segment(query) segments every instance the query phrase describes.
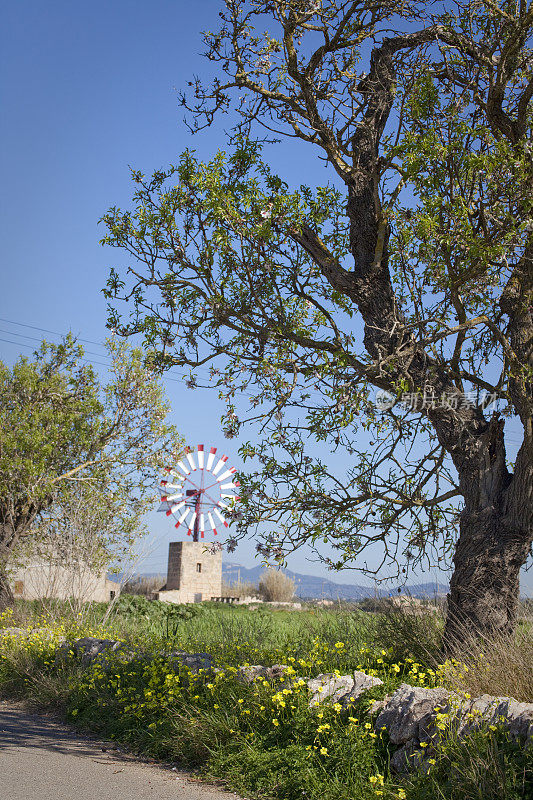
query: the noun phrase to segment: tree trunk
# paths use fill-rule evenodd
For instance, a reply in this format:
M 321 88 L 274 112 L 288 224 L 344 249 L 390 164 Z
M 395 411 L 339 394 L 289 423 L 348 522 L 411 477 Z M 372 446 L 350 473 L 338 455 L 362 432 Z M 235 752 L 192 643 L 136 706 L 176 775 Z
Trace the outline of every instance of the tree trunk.
M 24 529 L 21 525 L 18 529 L 9 517 L 4 508 L 0 507 L 0 540 L 0 613 L 7 608 L 14 604 L 14 596 L 9 584 L 7 573 L 7 567 L 12 553 L 17 544 Z
M 454 554 L 454 571 L 451 579 L 443 646 L 446 653 L 458 652 L 476 637 L 488 642 L 493 636 L 511 636 L 515 629 L 519 604 L 519 574 L 529 555 L 533 539 L 533 492 L 531 444 L 527 434 L 518 454 L 513 474 L 507 471 L 502 421 L 494 417 L 478 443 L 478 452 L 474 459 L 465 451 L 465 459 L 454 458 L 465 497 L 465 505 L 460 522 L 460 534 Z
M 14 604 L 14 597 L 10 587 L 6 573 L 0 570 L 0 613 L 10 607 Z
M 527 531 L 511 526 L 495 510 L 485 509 L 476 514 L 466 511 L 462 514 L 460 535 L 454 557 L 454 570 L 450 585 L 446 623 L 443 643 L 445 651 L 450 653 L 460 650 L 462 645 L 468 645 L 469 639 L 477 634 L 485 638 L 495 635 L 512 635 L 516 624 L 519 600 L 519 573 L 527 558 L 531 541 Z

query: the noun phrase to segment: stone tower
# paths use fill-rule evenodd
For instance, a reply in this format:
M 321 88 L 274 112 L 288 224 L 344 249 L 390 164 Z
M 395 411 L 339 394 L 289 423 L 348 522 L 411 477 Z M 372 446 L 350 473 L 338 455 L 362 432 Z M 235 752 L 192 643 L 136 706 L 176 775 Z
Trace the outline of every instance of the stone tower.
M 182 541 L 169 543 L 167 582 L 163 590 L 159 592 L 159 599 L 167 602 L 180 603 L 188 603 L 199 602 L 221 596 L 222 572 L 222 554 L 220 550 L 214 553 L 207 551 L 204 542 Z

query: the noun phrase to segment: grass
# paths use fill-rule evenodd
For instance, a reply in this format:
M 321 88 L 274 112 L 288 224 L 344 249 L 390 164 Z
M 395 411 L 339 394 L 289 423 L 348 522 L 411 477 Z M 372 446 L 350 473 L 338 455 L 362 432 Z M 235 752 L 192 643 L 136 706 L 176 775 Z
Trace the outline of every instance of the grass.
M 414 659 L 414 651 L 396 649 L 382 617 L 346 610 L 313 609 L 301 613 L 204 604 L 190 607 L 170 607 L 136 598 L 122 598 L 105 630 L 99 626 L 105 608 L 93 604 L 80 618 L 61 617 L 61 607 L 55 607 L 56 620 L 43 619 L 35 606 L 19 606 L 14 614 L 29 630 L 28 636 L 0 638 L 0 688 L 5 695 L 25 698 L 37 705 L 59 708 L 69 720 L 128 745 L 134 750 L 199 770 L 204 776 L 224 779 L 235 791 L 266 800 L 428 800 L 433 797 L 442 800 L 532 800 L 532 750 L 525 752 L 500 729 L 473 732 L 466 743 L 450 735 L 436 751 L 427 771 L 400 778 L 390 773 L 388 765 L 391 751 L 384 732 L 374 732 L 368 709 L 371 700 L 394 690 L 402 681 L 425 686 L 458 679 L 459 663 L 436 666 L 431 644 L 441 624 L 438 619 L 412 618 L 403 624 L 418 648 L 424 634 L 430 645 Z M 342 674 L 359 668 L 385 681 L 346 710 L 329 703 L 309 709 L 306 684 L 258 680 L 249 685 L 236 681 L 236 668 L 243 663 L 289 664 L 294 677 L 337 671 Z M 75 638 L 83 634 L 118 637 L 145 655 L 132 662 L 119 654 L 84 669 L 73 658 L 57 659 L 54 651 L 61 637 Z M 163 653 L 179 648 L 191 652 L 210 652 L 221 672 L 192 675 Z M 4 626 L 13 624 L 13 617 L 4 619 Z M 462 676 L 478 673 L 463 669 Z
M 455 662 L 449 660 L 442 670 L 442 679 L 444 684 L 475 696 L 486 694 L 501 696 L 509 696 L 522 701 L 531 702 L 533 698 L 533 639 L 529 626 L 521 626 L 511 642 L 507 637 L 494 635 L 488 639 L 474 639 L 465 637 L 461 659 Z

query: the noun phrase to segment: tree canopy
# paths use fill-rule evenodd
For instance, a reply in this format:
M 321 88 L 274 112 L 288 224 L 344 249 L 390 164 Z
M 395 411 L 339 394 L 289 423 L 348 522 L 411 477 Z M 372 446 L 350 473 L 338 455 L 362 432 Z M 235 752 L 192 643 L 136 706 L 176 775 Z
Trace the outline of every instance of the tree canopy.
M 153 501 L 158 471 L 183 450 L 183 441 L 166 419 L 169 407 L 160 384 L 143 362 L 141 353 L 114 339 L 108 340 L 107 347 L 112 359 L 111 382 L 101 385 L 91 365 L 84 362 L 82 349 L 70 335 L 59 345 L 43 343 L 34 360 L 22 357 L 11 368 L 0 362 L 0 566 L 3 602 L 10 598 L 5 571 L 11 555 L 22 539 L 39 534 L 45 524 L 50 525 L 58 508 L 72 507 L 99 510 L 92 535 L 116 554 L 121 548 L 131 546 L 132 536 L 140 531 L 142 515 Z M 68 525 L 68 520 L 58 518 L 55 532 Z M 105 506 L 108 515 L 100 513 Z
M 175 165 L 148 178 L 134 170 L 134 210 L 111 209 L 103 218 L 108 230 L 103 243 L 126 250 L 131 256 L 127 277 L 112 269 L 107 296 L 131 301 L 134 309 L 126 319 L 112 302 L 110 324 L 125 335 L 142 334 L 155 364 L 190 366 L 189 385 L 199 385 L 204 365 L 228 402 L 225 433 L 236 437 L 242 424 L 235 399 L 239 391 L 252 392 L 250 419 L 256 422 L 263 441 L 243 445 L 242 456 L 258 458 L 261 468 L 244 479 L 244 505 L 238 525 L 242 534 L 266 519 L 276 526 L 258 548 L 281 559 L 293 547 L 327 539 L 339 552 L 329 565 L 364 567 L 364 548 L 375 541 L 383 545 L 383 564 L 410 565 L 436 549 L 444 559 L 454 553 L 448 636 L 457 635 L 458 620 L 482 628 L 511 629 L 516 618 L 519 567 L 526 561 L 533 536 L 533 369 L 532 50 L 533 5 L 488 1 L 437 4 L 282 0 L 248 2 L 225 0 L 219 31 L 205 33 L 206 55 L 217 71 L 211 84 L 193 80 L 191 93 L 181 97 L 196 131 L 229 110 L 238 115 L 228 151 L 203 164 L 188 150 Z M 293 136 L 323 159 L 330 171 L 330 183 L 292 188 L 263 160 L 259 132 L 265 138 Z M 353 464 L 345 476 L 335 470 L 335 457 L 316 458 L 310 445 L 316 441 L 349 454 Z M 504 438 L 507 419 L 523 432 L 514 464 L 508 463 Z M 368 433 L 369 446 L 358 445 L 361 430 Z

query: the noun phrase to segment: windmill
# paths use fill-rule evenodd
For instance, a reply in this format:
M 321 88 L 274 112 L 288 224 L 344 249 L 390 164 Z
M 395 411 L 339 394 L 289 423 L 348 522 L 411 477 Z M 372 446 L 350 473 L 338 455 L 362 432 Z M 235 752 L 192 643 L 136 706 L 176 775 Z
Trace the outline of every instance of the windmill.
M 161 481 L 161 504 L 158 510 L 165 511 L 167 516 L 173 516 L 176 520 L 175 527 L 184 526 L 194 542 L 204 538 L 206 532 L 213 531 L 214 535 L 218 535 L 217 525 L 230 527 L 222 512 L 232 509 L 239 497 L 234 494 L 241 484 L 234 479 L 235 468 L 227 465 L 228 458 L 225 454 L 217 458 L 217 447 L 211 447 L 208 452 L 203 444 L 199 444 L 195 453 L 189 448 L 183 459 L 174 466 L 165 467 L 166 478 Z

